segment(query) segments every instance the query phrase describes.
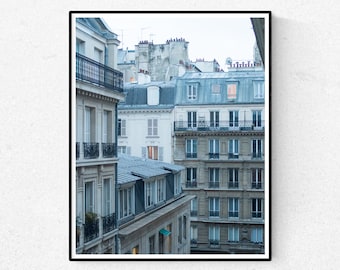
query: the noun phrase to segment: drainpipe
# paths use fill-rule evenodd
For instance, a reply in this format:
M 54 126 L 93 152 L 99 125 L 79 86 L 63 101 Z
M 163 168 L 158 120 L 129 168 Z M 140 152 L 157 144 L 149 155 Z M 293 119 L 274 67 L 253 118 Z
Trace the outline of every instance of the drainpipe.
M 115 163 L 115 223 L 118 230 L 116 235 L 115 236 L 115 254 L 119 254 L 118 249 L 119 248 L 118 241 L 118 234 L 119 230 L 118 225 L 118 163 Z M 117 152 L 118 144 L 118 116 L 117 101 L 115 104 L 115 154 L 117 158 L 118 156 Z

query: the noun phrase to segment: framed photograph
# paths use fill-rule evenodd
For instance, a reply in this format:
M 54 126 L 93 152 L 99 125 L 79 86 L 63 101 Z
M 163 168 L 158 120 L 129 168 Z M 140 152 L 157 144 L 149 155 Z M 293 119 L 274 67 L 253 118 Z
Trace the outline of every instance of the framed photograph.
M 107 12 L 71 11 L 69 15 L 70 111 L 70 201 L 69 260 L 271 260 L 271 205 L 270 92 L 271 84 L 270 37 L 271 11 L 127 11 Z

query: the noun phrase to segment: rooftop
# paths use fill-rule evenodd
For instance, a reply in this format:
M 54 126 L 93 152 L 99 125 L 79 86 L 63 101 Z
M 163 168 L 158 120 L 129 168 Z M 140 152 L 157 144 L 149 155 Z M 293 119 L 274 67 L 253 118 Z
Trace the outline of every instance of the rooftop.
M 162 175 L 179 172 L 185 168 L 182 166 L 172 164 L 155 160 L 145 159 L 131 156 L 123 154 L 119 154 L 118 171 L 118 184 L 123 184 L 139 180 L 157 176 Z

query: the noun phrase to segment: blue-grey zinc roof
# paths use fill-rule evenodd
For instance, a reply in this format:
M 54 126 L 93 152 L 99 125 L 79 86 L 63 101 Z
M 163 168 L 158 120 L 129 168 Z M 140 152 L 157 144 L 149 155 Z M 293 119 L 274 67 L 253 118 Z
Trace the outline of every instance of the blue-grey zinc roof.
M 151 82 L 153 83 L 141 84 L 136 84 L 126 83 L 124 86 L 125 101 L 119 104 L 119 108 L 123 108 L 127 106 L 138 106 L 155 107 L 160 108 L 163 104 L 163 106 L 167 105 L 167 107 L 174 105 L 175 91 L 175 86 L 176 88 L 175 82 Z M 150 86 L 157 86 L 160 88 L 159 97 L 159 105 L 151 105 L 151 106 L 147 104 L 147 88 Z
M 142 179 L 146 179 L 152 177 L 168 174 L 172 172 L 179 172 L 185 168 L 182 166 L 154 160 L 144 159 L 123 154 L 119 154 L 118 169 L 118 184 L 123 184 L 135 181 Z
M 175 105 L 189 105 L 224 104 L 228 105 L 240 103 L 258 103 L 263 104 L 265 99 L 254 99 L 254 89 L 253 85 L 254 81 L 264 81 L 264 70 L 248 69 L 241 69 L 227 72 L 211 72 L 201 73 L 187 72 L 181 77 L 177 77 L 177 86 L 175 100 Z M 187 94 L 187 84 L 196 84 L 198 87 L 197 96 L 197 100 L 189 100 Z M 233 100 L 228 99 L 227 92 L 228 84 L 237 84 L 237 98 Z M 215 94 L 211 91 L 213 85 L 220 85 L 220 93 Z

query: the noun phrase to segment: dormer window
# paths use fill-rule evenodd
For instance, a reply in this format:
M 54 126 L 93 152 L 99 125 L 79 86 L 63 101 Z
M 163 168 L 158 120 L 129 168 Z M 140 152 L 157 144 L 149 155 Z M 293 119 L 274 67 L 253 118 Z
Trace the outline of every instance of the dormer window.
M 237 84 L 235 83 L 230 83 L 229 85 L 228 83 L 227 90 L 227 96 L 228 100 L 236 100 L 237 96 Z
M 188 85 L 187 86 L 187 99 L 190 100 L 196 100 L 197 98 L 197 91 L 198 87 L 197 84 L 190 84 Z
M 150 105 L 159 105 L 159 87 L 157 86 L 151 86 L 147 88 L 147 104 Z

